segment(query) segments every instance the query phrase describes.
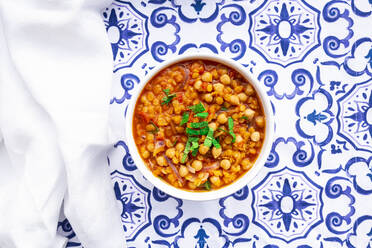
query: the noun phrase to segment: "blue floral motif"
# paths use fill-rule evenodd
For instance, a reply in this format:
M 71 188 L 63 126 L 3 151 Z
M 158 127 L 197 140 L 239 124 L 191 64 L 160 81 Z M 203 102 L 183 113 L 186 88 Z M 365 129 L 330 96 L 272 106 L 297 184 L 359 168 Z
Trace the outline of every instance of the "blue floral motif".
M 356 41 L 352 46 L 351 55 L 346 57 L 343 65 L 346 72 L 351 75 L 356 77 L 365 74 L 372 77 L 372 39 L 368 38 L 367 36 Z
M 353 206 L 355 202 L 355 197 L 351 193 L 351 187 L 344 185 L 345 189 L 343 189 L 343 184 L 348 185 L 350 182 L 348 178 L 343 177 L 339 176 L 335 176 L 328 181 L 325 188 L 325 195 L 331 199 L 336 199 L 342 196 L 346 196 L 350 202 L 346 205 L 349 209 L 348 213 L 343 215 L 335 211 L 331 212 L 332 213 L 327 214 L 325 222 L 327 227 L 329 231 L 337 235 L 346 234 L 352 228 L 347 228 L 343 227 L 344 222 L 347 226 L 351 224 L 351 218 L 355 213 L 355 207 Z
M 266 1 L 258 8 L 249 14 L 251 19 L 250 30 L 251 41 L 250 42 L 250 47 L 255 50 L 269 62 L 275 63 L 285 67 L 293 63 L 301 61 L 314 49 L 320 45 L 319 38 L 320 27 L 319 24 L 319 11 L 302 0 L 290 1 Z
M 66 242 L 66 247 L 84 248 L 81 245 L 81 244 L 71 226 L 68 220 L 63 215 L 63 219 L 62 220 L 58 222 L 57 231 L 59 233 L 66 237 L 68 240 L 67 244 Z
M 230 4 L 222 7 L 221 9 L 227 9 L 232 10 L 227 18 L 224 12 L 221 16 L 221 20 L 218 24 L 216 28 L 218 32 L 217 38 L 217 42 L 221 43 L 221 51 L 225 52 L 228 47 L 230 52 L 235 55 L 232 59 L 237 60 L 241 59 L 244 55 L 246 50 L 246 45 L 244 40 L 238 38 L 233 40 L 229 42 L 224 41 L 222 37 L 223 33 L 222 28 L 226 23 L 230 23 L 236 26 L 239 26 L 244 24 L 246 20 L 246 13 L 243 7 L 237 4 Z
M 116 198 L 122 205 L 122 211 L 121 218 L 123 225 L 124 230 L 127 240 L 131 241 L 135 239 L 138 234 L 151 225 L 151 208 L 150 198 L 151 194 L 150 190 L 145 187 L 139 183 L 132 175 L 128 175 L 115 170 L 115 171 L 111 173 L 111 177 L 114 183 L 114 189 Z
M 114 145 L 114 148 L 122 147 L 123 149 L 124 147 L 125 153 L 122 160 L 122 164 L 125 170 L 126 169 L 128 171 L 133 171 L 137 169 L 137 168 L 129 152 L 129 150 L 125 142 L 123 141 L 119 141 Z
M 276 71 L 269 69 L 263 71 L 259 74 L 257 78 L 260 82 L 262 79 L 265 85 L 271 89 L 266 93 L 270 96 L 273 95 L 276 99 L 281 100 L 284 98 L 293 99 L 297 95 L 301 95 L 305 92 L 300 87 L 304 86 L 308 80 L 309 84 L 310 91 L 312 90 L 314 81 L 312 76 L 310 72 L 304 69 L 299 68 L 293 71 L 291 76 L 292 82 L 295 87 L 291 93 L 278 93 L 275 88 L 278 82 L 278 76 Z
M 303 173 L 287 168 L 281 169 L 283 170 L 268 173 L 265 179 L 252 188 L 253 198 L 252 206 L 254 211 L 253 222 L 265 230 L 270 237 L 278 238 L 288 242 L 306 236 L 311 229 L 323 221 L 322 216 L 322 208 L 323 204 L 321 196 L 322 188 L 316 184 Z
M 165 215 L 159 215 L 155 217 L 154 221 L 154 225 L 155 232 L 159 235 L 163 237 L 170 237 L 175 235 L 179 232 L 177 231 L 172 233 L 166 232 L 163 231 L 170 229 L 171 225 L 171 224 L 175 227 L 179 227 L 179 219 L 183 216 L 183 212 L 181 208 L 184 202 L 180 199 L 178 199 L 168 195 L 160 190 L 154 187 L 153 192 L 153 196 L 156 201 L 161 202 L 165 202 L 169 199 L 173 199 L 177 202 L 177 206 L 176 207 L 177 213 L 175 217 L 171 218 Z
M 173 243 L 175 248 L 191 247 L 200 248 L 210 248 L 214 247 L 219 248 L 228 248 L 230 243 L 228 237 L 223 234 L 220 224 L 214 219 L 210 218 L 206 218 L 201 221 L 197 218 L 191 218 L 184 221 L 183 226 L 182 224 L 180 235 L 176 236 Z M 208 240 L 213 241 L 213 246 L 208 245 Z
M 346 163 L 345 168 L 349 176 L 353 177 L 353 184 L 355 189 L 358 193 L 366 195 L 371 194 L 372 194 L 372 156 L 367 159 L 360 157 L 353 157 Z
M 127 73 L 129 74 L 123 74 L 121 77 L 121 87 L 123 88 L 124 92 L 123 96 L 119 99 L 118 99 L 115 97 L 111 99 L 110 104 L 117 103 L 117 104 L 121 104 L 126 100 L 132 99 L 131 98 L 131 94 L 129 94 L 129 91 L 133 89 L 136 84 L 139 84 L 140 80 L 137 76 L 131 73 Z
M 372 246 L 372 216 L 368 215 L 365 215 L 360 217 L 354 222 L 353 231 L 348 237 L 346 241 L 346 244 L 348 248 L 371 248 Z
M 352 144 L 355 149 L 372 152 L 372 80 L 368 80 L 368 81 L 356 84 L 352 88 L 352 89 L 339 99 L 337 101 L 339 108 L 337 115 L 338 127 L 338 134 Z
M 182 21 L 189 23 L 193 23 L 199 20 L 204 23 L 211 22 L 216 19 L 219 13 L 219 6 L 224 4 L 224 0 L 172 0 L 173 6 L 178 9 L 178 14 Z
M 351 7 L 353 12 L 357 15 L 363 17 L 367 17 L 371 15 L 372 11 L 372 1 L 370 0 L 351 0 Z
M 160 57 L 167 54 L 170 49 L 174 54 L 177 49 L 176 45 L 180 42 L 180 35 L 179 37 L 180 25 L 176 21 L 177 19 L 175 15 L 171 15 L 169 19 L 168 15 L 165 13 L 169 12 L 174 13 L 175 10 L 173 8 L 165 7 L 161 7 L 154 10 L 151 15 L 150 20 L 151 24 L 156 28 L 166 30 L 165 27 L 167 24 L 171 25 L 174 30 L 173 34 L 174 34 L 175 38 L 172 43 L 168 44 L 162 41 L 157 41 L 152 44 L 151 49 L 151 53 L 153 57 L 156 61 L 160 62 L 165 61 Z M 166 31 L 169 32 L 169 29 Z
M 297 103 L 296 108 L 296 113 L 300 118 L 297 120 L 296 125 L 297 132 L 304 138 L 309 138 L 313 139 L 314 143 L 323 146 L 329 143 L 333 137 L 333 133 L 332 129 L 330 125 L 334 119 L 333 114 L 330 110 L 333 102 L 331 95 L 323 89 L 319 89 L 313 92 L 312 97 L 306 97 L 302 99 Z
M 354 33 L 352 27 L 354 23 L 352 19 L 350 18 L 349 14 L 349 10 L 345 9 L 342 13 L 338 7 L 334 7 L 334 5 L 343 4 L 347 8 L 350 6 L 346 1 L 334 0 L 327 3 L 324 7 L 322 12 L 324 20 L 328 22 L 335 22 L 340 19 L 344 19 L 347 23 L 347 35 L 343 38 L 339 38 L 333 35 L 330 35 L 325 38 L 323 42 L 323 49 L 327 55 L 333 58 L 337 58 L 345 56 L 348 51 L 340 53 L 339 50 L 342 43 L 344 49 L 349 48 L 349 40 L 353 37 Z
M 234 228 L 235 229 L 239 229 L 235 232 L 225 232 L 228 234 L 232 236 L 239 236 L 243 234 L 247 231 L 249 225 L 249 221 L 248 217 L 244 214 L 243 213 L 235 215 L 235 216 L 231 218 L 226 215 L 226 208 L 225 201 L 230 198 L 232 197 L 236 200 L 241 201 L 247 199 L 249 191 L 247 186 L 244 187 L 244 188 L 229 196 L 222 198 L 219 200 L 219 204 L 221 207 L 219 214 L 224 220 L 223 224 L 227 228 L 231 223 Z
M 305 146 L 305 142 L 301 141 L 297 141 L 294 137 L 289 137 L 286 139 L 283 137 L 278 137 L 273 144 L 270 154 L 265 164 L 265 166 L 269 168 L 273 168 L 277 166 L 279 164 L 280 160 L 279 154 L 276 150 L 277 146 L 282 143 L 286 145 L 292 144 L 295 145 L 296 149 L 292 156 L 292 162 L 298 167 L 305 167 L 311 164 L 314 159 L 315 155 L 314 148 L 310 141 L 309 143 L 310 147 L 310 154 L 305 150 L 301 147 Z M 288 147 L 287 150 L 289 150 Z
M 105 9 L 102 14 L 112 49 L 114 64 L 114 72 L 122 68 L 131 66 L 135 60 L 148 51 L 148 40 L 147 17 L 133 7 L 132 3 L 116 0 L 110 7 Z

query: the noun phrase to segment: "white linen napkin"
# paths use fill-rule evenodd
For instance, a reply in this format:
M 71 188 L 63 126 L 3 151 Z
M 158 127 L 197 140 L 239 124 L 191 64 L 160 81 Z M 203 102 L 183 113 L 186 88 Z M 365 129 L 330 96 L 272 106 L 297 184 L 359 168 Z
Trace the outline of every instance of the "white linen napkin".
M 16 247 L 20 248 L 65 247 L 66 239 L 56 234 L 59 212 L 63 203 L 65 213 L 84 248 L 107 247 L 120 248 L 125 247 L 125 238 L 120 220 L 120 213 L 111 184 L 106 159 L 109 145 L 108 136 L 108 107 L 112 73 L 112 56 L 108 40 L 100 14 L 100 9 L 108 5 L 111 1 L 95 0 L 84 1 L 76 0 L 0 0 L 0 61 L 0 127 L 4 143 L 0 147 L 0 165 L 3 178 L 13 178 L 0 183 L 0 248 Z

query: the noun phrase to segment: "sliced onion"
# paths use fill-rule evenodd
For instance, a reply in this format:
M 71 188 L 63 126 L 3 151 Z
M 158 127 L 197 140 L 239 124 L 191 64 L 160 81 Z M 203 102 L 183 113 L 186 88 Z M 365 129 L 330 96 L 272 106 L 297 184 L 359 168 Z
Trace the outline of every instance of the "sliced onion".
M 196 172 L 195 169 L 188 164 L 186 166 L 190 172 L 194 174 Z
M 154 153 L 153 151 L 153 156 L 155 156 L 159 153 L 165 150 L 165 148 L 164 141 L 156 141 L 155 144 Z
M 219 162 L 215 162 L 210 165 L 205 167 L 203 167 L 202 171 L 205 172 L 211 170 L 213 170 L 219 168 L 220 164 L 219 166 Z
M 171 168 L 175 174 L 177 178 L 182 184 L 182 185 L 184 184 L 184 180 L 183 179 L 180 175 L 177 169 L 169 158 L 165 155 L 164 156 L 168 164 Z

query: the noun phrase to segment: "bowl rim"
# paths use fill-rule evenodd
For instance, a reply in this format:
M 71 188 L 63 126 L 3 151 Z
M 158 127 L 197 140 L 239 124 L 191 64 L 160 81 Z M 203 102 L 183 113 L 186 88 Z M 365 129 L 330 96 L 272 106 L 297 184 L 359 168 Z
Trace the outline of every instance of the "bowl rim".
M 156 187 L 166 193 L 174 197 L 194 201 L 204 201 L 218 199 L 227 196 L 236 192 L 245 186 L 254 179 L 258 172 L 263 167 L 270 152 L 273 139 L 274 127 L 274 121 L 271 103 L 267 95 L 265 90 L 258 81 L 249 74 L 247 69 L 237 62 L 224 56 L 218 55 L 199 53 L 190 53 L 188 54 L 178 55 L 156 66 L 153 70 L 140 80 L 140 84 L 136 87 L 129 102 L 125 120 L 125 136 L 129 151 L 133 160 L 137 167 L 144 177 Z M 241 176 L 235 181 L 228 185 L 216 190 L 199 192 L 193 192 L 177 188 L 173 186 L 153 175 L 152 171 L 149 169 L 141 157 L 134 141 L 132 124 L 134 115 L 134 110 L 139 96 L 146 84 L 159 72 L 169 66 L 179 62 L 193 59 L 208 60 L 224 64 L 230 67 L 243 75 L 251 84 L 255 89 L 261 101 L 265 115 L 266 124 L 265 131 L 265 138 L 259 155 L 251 169 Z

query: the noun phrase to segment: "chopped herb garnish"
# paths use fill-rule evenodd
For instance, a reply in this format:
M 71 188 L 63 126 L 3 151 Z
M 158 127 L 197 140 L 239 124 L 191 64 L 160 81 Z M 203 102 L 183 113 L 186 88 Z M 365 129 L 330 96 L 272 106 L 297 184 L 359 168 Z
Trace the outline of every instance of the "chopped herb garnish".
M 207 135 L 209 130 L 209 127 L 205 127 L 205 128 L 200 129 L 200 135 Z
M 202 112 L 204 113 L 198 113 L 194 115 L 197 117 L 199 117 L 204 119 L 208 117 L 208 113 L 206 112 Z
M 168 105 L 176 95 L 177 94 L 168 94 L 170 93 L 170 89 L 164 89 L 163 91 L 166 95 L 166 96 L 162 98 L 162 102 L 161 105 L 167 104 Z
M 209 129 L 206 139 L 204 141 L 204 146 L 209 147 L 211 147 L 213 138 L 213 133 L 214 133 L 213 129 L 209 128 Z
M 220 107 L 222 108 L 219 110 L 224 111 L 229 110 L 225 107 Z
M 240 119 L 249 120 L 247 116 L 243 116 L 241 117 L 240 118 Z
M 187 123 L 189 119 L 190 114 L 188 113 L 190 112 L 184 112 L 182 118 L 181 123 L 180 121 L 180 126 L 181 126 Z
M 175 138 L 177 139 L 173 142 L 172 147 L 173 147 L 177 144 L 178 140 L 178 138 Z
M 193 112 L 197 114 L 198 113 L 204 112 L 205 110 L 205 109 L 202 103 L 200 103 L 189 107 L 188 108 L 193 111 Z
M 228 131 L 222 128 L 218 128 L 218 130 L 220 130 L 224 132 L 229 133 Z
M 189 135 L 207 135 L 209 129 L 210 128 L 206 127 L 204 128 L 203 128 L 199 130 L 195 130 L 190 128 L 186 128 L 186 133 Z
M 218 148 L 217 149 L 221 148 L 220 143 L 219 145 L 218 139 L 217 141 L 214 137 L 212 141 L 214 147 Z
M 191 128 L 201 128 L 206 127 L 208 126 L 208 122 L 204 121 L 203 122 L 191 123 L 190 124 Z
M 185 163 L 186 160 L 189 152 L 190 152 L 191 144 L 192 143 L 188 140 L 186 143 L 186 144 L 183 154 L 181 161 L 181 163 Z
M 151 133 L 155 133 L 159 132 L 159 129 L 157 125 L 152 121 L 150 121 L 150 124 L 154 126 L 155 130 L 151 131 Z
M 195 130 L 190 128 L 186 128 L 186 133 L 189 135 L 200 135 L 200 130 Z
M 196 150 L 192 151 L 192 156 L 196 157 L 195 156 L 197 155 L 198 149 L 194 149 Z
M 203 187 L 207 190 L 211 190 L 211 184 L 209 180 L 207 180 L 203 185 Z
M 235 143 L 236 137 L 235 133 L 233 132 L 234 122 L 232 118 L 230 116 L 228 119 L 228 125 L 229 133 L 232 137 L 232 143 Z

